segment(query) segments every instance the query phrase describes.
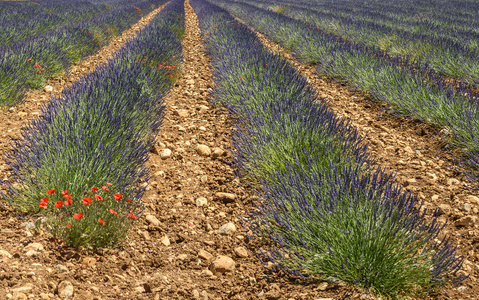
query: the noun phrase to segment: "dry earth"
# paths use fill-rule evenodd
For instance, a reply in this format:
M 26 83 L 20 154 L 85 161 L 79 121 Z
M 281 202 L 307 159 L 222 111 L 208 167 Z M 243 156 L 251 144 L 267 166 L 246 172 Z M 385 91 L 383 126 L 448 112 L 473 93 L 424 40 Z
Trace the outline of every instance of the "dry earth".
M 65 294 L 73 291 L 73 299 L 329 299 L 373 299 L 368 295 L 350 286 L 336 283 L 306 280 L 267 271 L 255 256 L 260 241 L 248 239 L 237 219 L 251 206 L 252 192 L 232 175 L 229 134 L 231 125 L 226 112 L 209 104 L 209 90 L 213 85 L 209 59 L 203 49 L 197 18 L 190 6 L 186 3 L 186 37 L 184 41 L 184 61 L 182 74 L 166 99 L 167 114 L 155 148 L 148 163 L 153 175 L 144 202 L 147 208 L 145 217 L 140 220 L 122 249 L 94 253 L 65 247 L 42 230 L 33 228 L 37 217 L 27 216 L 20 220 L 18 215 L 9 211 L 0 211 L 1 240 L 0 247 L 0 299 L 63 299 Z M 467 259 L 464 270 L 472 275 L 460 287 L 443 290 L 434 298 L 441 299 L 476 299 L 479 256 L 477 226 L 478 191 L 467 189 L 466 179 L 447 168 L 454 161 L 437 146 L 442 142 L 430 135 L 434 128 L 409 120 L 390 116 L 386 107 L 369 101 L 367 97 L 331 80 L 315 75 L 314 67 L 300 64 L 282 48 L 281 53 L 291 60 L 318 90 L 321 96 L 328 98 L 338 114 L 351 119 L 353 123 L 371 142 L 370 148 L 381 164 L 396 172 L 406 187 L 419 195 L 430 208 L 440 207 L 443 212 L 442 220 L 450 220 L 446 230 L 459 242 L 459 250 Z M 53 94 L 37 91 L 29 93 L 26 103 L 0 114 L 0 126 L 3 130 L 0 141 L 3 150 L 8 152 L 10 140 L 20 137 L 19 131 L 29 120 L 38 116 L 40 104 L 61 93 L 62 89 L 104 61 L 143 26 L 157 10 L 97 54 L 72 69 L 72 76 L 48 82 L 54 89 Z M 1 163 L 2 178 L 8 177 L 8 167 Z M 264 40 L 265 44 L 277 50 L 278 46 Z

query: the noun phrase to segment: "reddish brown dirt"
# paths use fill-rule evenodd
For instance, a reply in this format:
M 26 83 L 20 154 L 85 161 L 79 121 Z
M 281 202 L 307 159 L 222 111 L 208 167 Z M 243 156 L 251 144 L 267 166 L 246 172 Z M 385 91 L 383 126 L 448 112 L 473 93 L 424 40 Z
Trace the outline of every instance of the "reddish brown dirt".
M 123 248 L 95 253 L 63 247 L 44 230 L 28 228 L 38 217 L 29 217 L 20 221 L 14 212 L 0 211 L 1 236 L 0 250 L 0 299 L 60 299 L 58 288 L 68 280 L 73 286 L 75 299 L 319 299 L 324 298 L 345 299 L 368 299 L 367 295 L 352 287 L 342 284 L 300 279 L 267 271 L 255 256 L 259 241 L 248 239 L 237 218 L 251 206 L 252 192 L 232 176 L 229 134 L 230 122 L 225 111 L 208 104 L 209 90 L 213 85 L 209 59 L 204 53 L 196 16 L 187 3 L 183 71 L 175 86 L 166 99 L 167 114 L 155 148 L 148 163 L 152 170 L 150 186 L 144 198 L 146 214 L 158 218 L 158 224 L 150 217 L 141 219 L 130 235 Z M 428 136 L 431 128 L 413 121 L 391 117 L 379 105 L 367 102 L 363 96 L 327 79 L 316 77 L 313 67 L 294 63 L 332 104 L 339 114 L 351 118 L 356 127 L 372 142 L 371 149 L 381 164 L 395 171 L 408 188 L 419 194 L 431 209 L 442 204 L 444 212 L 443 218 L 451 221 L 447 229 L 459 243 L 460 253 L 468 258 L 465 269 L 472 277 L 461 285 L 467 288 L 461 292 L 451 287 L 441 292 L 437 299 L 445 299 L 444 293 L 449 291 L 450 299 L 475 299 L 478 257 L 476 252 L 477 242 L 477 198 L 468 197 L 479 193 L 464 188 L 466 181 L 446 167 L 452 162 L 449 156 L 440 153 L 439 141 Z M 0 125 L 4 132 L 0 139 L 5 151 L 10 140 L 19 136 L 19 128 L 39 113 L 38 102 L 49 100 L 48 94 L 33 91 L 26 103 L 0 115 Z M 213 275 L 209 270 L 218 255 L 227 256 L 236 263 L 234 270 L 222 273 L 217 270 Z M 229 235 L 218 234 L 218 228 L 229 222 L 236 224 L 236 231 Z M 467 227 L 456 227 L 453 221 L 470 215 L 473 224 Z M 216 152 L 206 156 L 201 155 L 197 147 L 200 143 Z M 58 92 L 74 78 L 61 80 L 53 89 Z M 79 68 L 78 75 L 92 69 L 96 62 Z M 235 195 L 231 200 L 220 197 L 219 191 Z M 26 252 L 37 244 L 41 244 L 44 250 Z M 116 50 L 109 48 L 104 50 L 106 58 Z M 172 151 L 169 157 L 160 157 L 166 153 L 165 148 Z M 469 211 L 464 211 L 464 203 L 469 203 Z

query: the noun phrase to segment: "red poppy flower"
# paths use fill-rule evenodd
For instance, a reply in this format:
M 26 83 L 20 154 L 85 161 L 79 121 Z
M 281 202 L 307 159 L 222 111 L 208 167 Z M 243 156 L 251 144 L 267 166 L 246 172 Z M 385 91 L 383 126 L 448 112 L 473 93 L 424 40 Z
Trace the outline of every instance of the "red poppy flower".
M 72 200 L 70 199 L 66 200 L 68 201 L 64 201 L 64 204 L 65 206 L 72 205 Z
M 90 203 L 94 201 L 90 198 L 83 198 L 82 201 L 83 204 L 86 205 L 90 204 Z
M 47 202 L 48 204 L 49 199 L 46 197 L 42 198 L 41 197 L 41 202 L 46 204 Z
M 42 208 L 47 209 L 47 204 L 45 202 L 41 202 L 40 204 L 39 202 L 39 208 Z
M 118 213 L 111 209 L 107 210 L 112 214 L 117 215 Z
M 68 190 L 65 190 L 61 192 L 61 195 L 67 195 L 68 194 Z
M 51 194 L 55 193 L 55 189 L 49 189 L 48 191 L 47 189 L 47 194 L 49 195 L 53 195 Z
M 32 57 L 31 57 L 27 59 L 27 61 L 31 61 L 32 59 Z
M 122 198 L 122 194 L 114 194 L 114 199 L 118 201 Z
M 67 194 L 69 195 L 64 195 L 64 198 L 67 199 L 71 199 L 72 198 L 71 194 Z
M 92 193 L 97 191 L 99 189 L 97 187 L 93 187 L 91 190 Z
M 66 224 L 66 227 L 71 228 L 72 224 Z
M 99 224 L 100 222 L 103 226 L 105 223 L 104 221 L 101 217 L 98 221 L 99 221 Z
M 83 213 L 76 213 L 72 216 L 76 219 L 79 220 L 83 217 Z
M 108 187 L 104 186 L 102 186 L 102 188 L 104 191 L 109 192 L 109 191 Z
M 37 63 L 35 63 L 35 68 L 40 68 L 41 66 Z
M 63 202 L 61 201 L 57 201 L 54 206 L 58 208 L 59 208 L 63 206 Z
M 107 181 L 107 185 L 110 186 L 113 184 L 108 182 Z
M 127 199 L 126 201 L 127 203 L 131 203 L 131 199 Z
M 98 200 L 103 201 L 103 199 L 101 195 L 95 194 L 95 198 Z
M 137 220 L 137 218 L 133 213 L 129 213 L 128 216 L 128 217 L 132 219 Z

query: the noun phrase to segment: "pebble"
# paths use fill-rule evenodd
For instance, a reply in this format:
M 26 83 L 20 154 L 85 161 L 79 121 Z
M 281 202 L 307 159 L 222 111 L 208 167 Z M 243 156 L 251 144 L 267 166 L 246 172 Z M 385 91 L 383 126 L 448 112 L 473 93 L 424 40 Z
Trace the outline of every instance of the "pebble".
M 58 264 L 54 266 L 55 271 L 58 273 L 69 273 L 69 271 L 67 267 L 61 264 Z
M 82 264 L 87 267 L 95 267 L 96 261 L 96 259 L 92 257 L 84 257 L 82 260 Z
M 196 199 L 196 205 L 199 207 L 207 205 L 208 202 L 206 198 L 204 197 L 200 197 Z
M 14 293 L 23 292 L 27 292 L 32 290 L 32 286 L 31 285 L 27 285 L 25 286 L 11 289 L 11 292 Z
M 464 203 L 463 207 L 463 211 L 468 212 L 471 210 L 471 205 L 468 203 Z
M 71 297 L 73 296 L 74 290 L 72 283 L 68 281 L 63 281 L 59 283 L 58 288 L 58 295 L 63 298 L 67 297 Z
M 164 237 L 160 239 L 160 241 L 163 245 L 168 246 L 170 245 L 170 241 L 167 235 L 164 236 Z
M 465 198 L 466 201 L 474 203 L 479 204 L 479 197 L 473 196 L 474 195 L 470 195 Z
M 410 185 L 413 185 L 417 183 L 417 180 L 414 178 L 408 178 L 404 184 L 405 188 L 406 187 Z
M 188 111 L 183 109 L 178 109 L 180 110 L 175 110 L 174 113 L 174 115 L 185 118 L 189 116 L 189 115 Z
M 138 233 L 146 240 L 150 240 L 150 236 L 148 232 L 146 231 L 142 231 L 140 229 Z
M 328 282 L 324 282 L 318 285 L 318 289 L 323 291 L 327 289 L 328 285 Z
M 239 257 L 244 258 L 248 257 L 248 253 L 246 249 L 243 247 L 236 247 L 234 250 L 235 254 Z
M 210 253 L 204 250 L 200 250 L 198 253 L 198 257 L 205 260 L 209 260 L 213 259 L 213 255 Z
M 236 231 L 236 227 L 233 222 L 229 222 L 221 226 L 218 230 L 218 234 L 223 235 L 231 235 Z
M 223 149 L 217 147 L 215 148 L 214 149 L 212 154 L 212 158 L 216 159 L 217 158 L 223 156 L 225 152 L 224 151 Z
M 231 258 L 227 256 L 220 255 L 211 263 L 210 267 L 210 271 L 212 271 L 214 275 L 220 274 L 224 274 L 222 273 L 233 271 L 235 267 L 235 261 Z
M 33 251 L 43 251 L 44 249 L 43 245 L 39 243 L 31 243 L 24 247 L 24 252 Z
M 53 87 L 49 85 L 47 85 L 44 87 L 44 91 L 47 92 L 52 92 L 53 91 Z
M 455 224 L 456 227 L 469 227 L 474 225 L 475 221 L 471 216 L 465 216 L 456 221 Z
M 460 181 L 459 180 L 454 178 L 451 178 L 447 180 L 447 184 L 450 185 L 459 185 L 460 183 Z
M 26 300 L 29 298 L 26 296 L 27 295 L 21 292 L 16 292 L 18 293 L 14 293 L 13 298 L 13 299 L 18 300 Z
M 200 112 L 203 113 L 209 110 L 209 107 L 204 105 L 200 105 L 199 108 Z
M 35 223 L 33 222 L 27 222 L 23 225 L 25 226 L 25 230 L 30 231 L 34 230 L 36 227 Z
M 1 256 L 3 260 L 12 258 L 12 256 L 8 251 L 4 250 L 0 250 L 0 256 Z
M 236 195 L 231 193 L 219 192 L 218 191 L 215 195 L 218 199 L 223 201 L 224 202 L 228 203 L 229 202 L 234 202 L 236 198 Z
M 25 254 L 25 256 L 29 257 L 36 256 L 40 253 L 38 251 L 30 250 L 29 252 L 28 250 Z
M 146 219 L 148 223 L 156 227 L 160 226 L 161 225 L 160 221 L 156 218 L 156 216 L 149 214 L 150 215 L 146 215 L 145 219 Z
M 160 158 L 164 160 L 170 157 L 171 157 L 172 153 L 172 151 L 170 149 L 166 148 L 167 149 L 163 149 L 160 153 Z
M 213 272 L 207 269 L 205 270 L 203 270 L 200 274 L 200 275 L 207 276 L 209 277 L 214 276 Z
M 465 286 L 460 286 L 459 288 L 458 286 L 458 291 L 461 292 L 469 288 Z
M 211 154 L 211 149 L 206 145 L 202 144 L 198 144 L 196 148 L 196 150 L 198 154 L 205 157 L 209 157 Z
M 407 146 L 404 148 L 404 151 L 408 153 L 413 154 L 415 153 L 412 149 L 411 147 Z
M 438 207 L 440 211 L 441 216 L 443 214 L 444 214 L 448 215 L 451 211 L 451 209 L 450 205 L 446 204 L 440 204 Z

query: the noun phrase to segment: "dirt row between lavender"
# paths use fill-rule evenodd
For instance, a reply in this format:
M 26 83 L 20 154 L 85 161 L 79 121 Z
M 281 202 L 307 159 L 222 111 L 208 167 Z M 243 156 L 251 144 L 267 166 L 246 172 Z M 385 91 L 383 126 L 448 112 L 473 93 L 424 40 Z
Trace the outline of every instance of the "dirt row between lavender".
M 255 32 L 265 47 L 289 60 L 317 91 L 321 101 L 327 100 L 338 116 L 348 119 L 369 144 L 369 151 L 377 161 L 379 165 L 396 174 L 397 181 L 424 202 L 424 206 L 431 212 L 437 208 L 441 210 L 440 223 L 448 222 L 444 231 L 458 243 L 458 253 L 466 258 L 462 271 L 471 276 L 457 287 L 443 289 L 435 297 L 441 299 L 476 299 L 479 292 L 477 281 L 479 277 L 479 189 L 463 175 L 451 169 L 457 162 L 452 155 L 452 150 L 445 147 L 446 143 L 438 135 L 440 128 L 408 118 L 396 116 L 387 104 L 374 101 L 373 97 L 364 92 L 358 91 L 344 83 L 318 74 L 315 66 L 302 63 L 287 49 L 268 39 L 262 34 L 249 27 Z

